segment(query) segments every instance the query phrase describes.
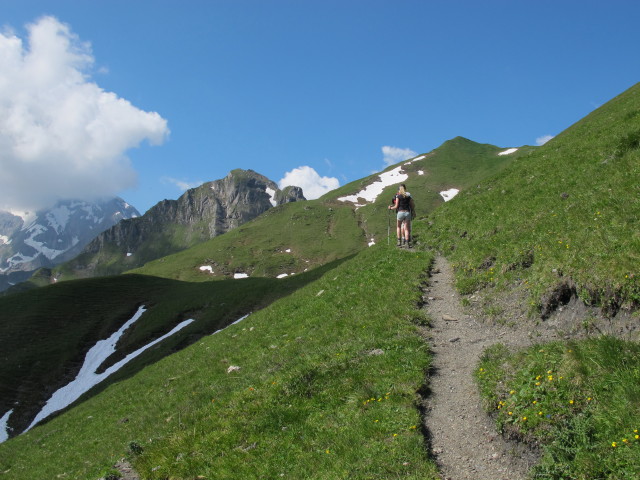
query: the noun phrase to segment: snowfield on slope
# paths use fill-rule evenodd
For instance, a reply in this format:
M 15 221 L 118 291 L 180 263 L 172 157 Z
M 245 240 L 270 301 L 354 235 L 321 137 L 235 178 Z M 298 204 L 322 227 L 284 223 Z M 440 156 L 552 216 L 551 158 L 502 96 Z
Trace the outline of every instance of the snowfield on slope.
M 408 175 L 402 171 L 402 166 L 399 166 L 394 169 L 379 175 L 379 180 L 375 181 L 356 194 L 337 198 L 337 200 L 344 202 L 353 202 L 357 208 L 367 205 L 365 204 L 359 204 L 357 199 L 362 198 L 370 203 L 374 202 L 386 187 L 404 182 L 408 177 Z
M 166 334 L 133 352 L 101 373 L 95 373 L 98 369 L 116 350 L 116 346 L 120 338 L 126 330 L 138 320 L 147 309 L 142 305 L 134 315 L 117 331 L 108 338 L 97 342 L 87 353 L 83 364 L 75 379 L 55 392 L 36 416 L 29 427 L 25 431 L 30 430 L 39 422 L 53 413 L 67 407 L 90 389 L 114 373 L 149 348 L 174 334 L 194 321 L 190 319 L 183 321 Z
M 459 192 L 459 190 L 454 188 L 448 190 L 440 192 L 440 194 L 443 198 L 445 202 L 449 201 L 455 197 Z

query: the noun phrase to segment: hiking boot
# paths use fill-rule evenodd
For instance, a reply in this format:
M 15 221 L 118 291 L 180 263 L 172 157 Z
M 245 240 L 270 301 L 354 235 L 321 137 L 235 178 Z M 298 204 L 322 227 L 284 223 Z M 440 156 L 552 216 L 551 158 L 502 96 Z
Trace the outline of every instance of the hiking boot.
M 397 242 L 396 246 L 399 247 L 403 246 L 402 245 L 402 243 L 400 239 L 398 239 Z

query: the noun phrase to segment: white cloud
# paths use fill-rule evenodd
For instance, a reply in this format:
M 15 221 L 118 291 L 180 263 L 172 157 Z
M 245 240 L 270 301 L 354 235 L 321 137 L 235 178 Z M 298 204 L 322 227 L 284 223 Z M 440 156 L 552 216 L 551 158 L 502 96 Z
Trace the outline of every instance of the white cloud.
M 554 136 L 552 135 L 546 135 L 536 138 L 536 145 L 540 146 L 545 144 L 546 143 L 550 140 L 554 138 Z
M 164 183 L 168 183 L 173 184 L 179 189 L 183 192 L 190 189 L 195 188 L 203 184 L 205 182 L 199 181 L 190 182 L 170 177 L 165 176 L 160 180 Z
M 333 177 L 321 177 L 312 167 L 306 166 L 301 166 L 285 173 L 283 178 L 278 183 L 280 190 L 287 186 L 297 186 L 302 188 L 305 198 L 310 199 L 316 199 L 328 192 L 337 188 L 340 186 L 338 179 Z
M 406 148 L 401 148 L 389 146 L 383 146 L 382 149 L 383 156 L 383 160 L 386 166 L 390 166 L 416 156 L 417 154 L 416 152 L 410 149 Z
M 136 175 L 125 152 L 146 140 L 152 145 L 161 144 L 169 133 L 166 120 L 157 113 L 142 111 L 114 93 L 105 91 L 90 79 L 89 73 L 94 61 L 89 43 L 82 42 L 68 27 L 53 17 L 44 17 L 27 26 L 28 34 L 27 45 L 13 33 L 0 33 L 0 208 L 37 208 L 47 206 L 62 197 L 87 198 L 112 195 L 135 184 Z

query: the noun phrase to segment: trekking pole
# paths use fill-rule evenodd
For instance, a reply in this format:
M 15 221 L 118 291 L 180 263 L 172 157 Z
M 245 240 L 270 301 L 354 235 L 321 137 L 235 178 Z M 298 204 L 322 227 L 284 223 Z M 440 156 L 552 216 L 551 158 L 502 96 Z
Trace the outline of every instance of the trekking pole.
M 388 224 L 387 235 L 387 239 L 388 247 L 390 244 L 390 211 L 388 207 L 387 212 L 388 210 Z

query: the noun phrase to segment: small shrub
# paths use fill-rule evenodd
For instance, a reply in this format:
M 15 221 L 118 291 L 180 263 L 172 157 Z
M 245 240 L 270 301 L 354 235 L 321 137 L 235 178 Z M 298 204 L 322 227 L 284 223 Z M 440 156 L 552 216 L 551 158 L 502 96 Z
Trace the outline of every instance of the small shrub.
M 137 442 L 135 441 L 131 441 L 128 445 L 128 449 L 130 453 L 137 456 L 142 454 L 144 450 L 142 446 Z

